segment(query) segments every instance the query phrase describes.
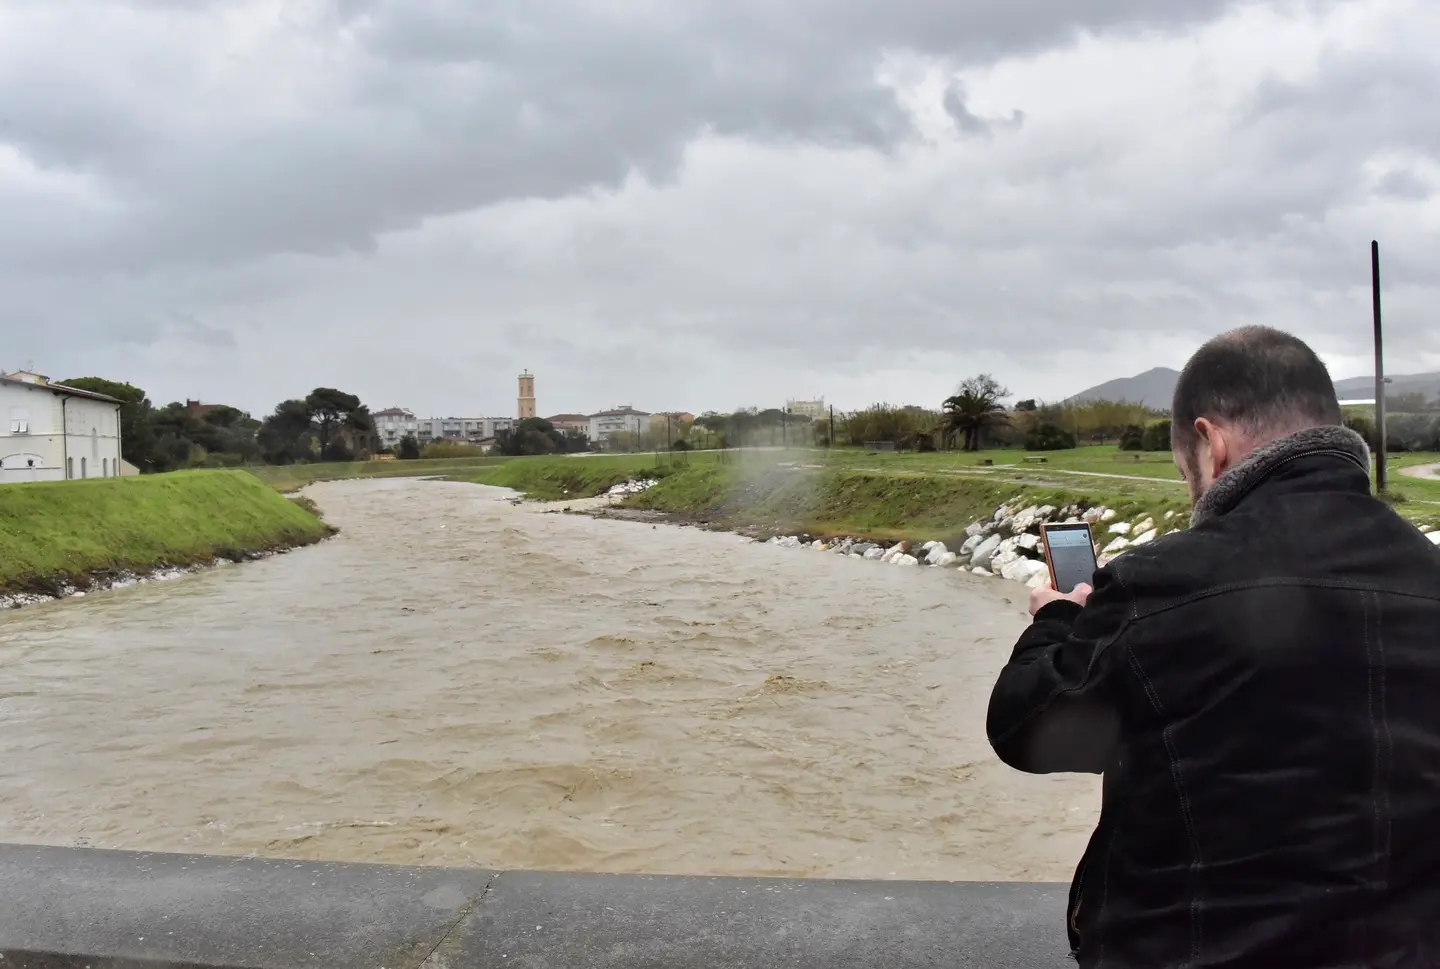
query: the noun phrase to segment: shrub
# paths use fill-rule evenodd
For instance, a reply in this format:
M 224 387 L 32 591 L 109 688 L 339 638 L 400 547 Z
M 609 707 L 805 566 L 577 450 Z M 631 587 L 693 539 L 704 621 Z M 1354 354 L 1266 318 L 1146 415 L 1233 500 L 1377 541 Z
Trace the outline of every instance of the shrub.
M 1143 449 L 1147 451 L 1169 451 L 1171 447 L 1171 422 L 1169 418 L 1163 418 L 1149 423 L 1144 429 L 1143 444 Z
M 1395 452 L 1416 451 L 1430 451 L 1440 448 L 1440 419 L 1436 415 L 1420 413 L 1400 413 L 1386 418 L 1386 429 L 1387 449 Z
M 485 449 L 476 445 L 445 442 L 428 443 L 420 450 L 419 457 L 426 459 L 446 459 L 476 457 L 484 456 Z M 403 450 L 404 441 L 400 442 Z
M 1369 417 L 1362 414 L 1350 414 L 1344 417 L 1344 426 L 1360 435 L 1372 449 L 1377 447 L 1378 440 L 1374 423 Z
M 1145 429 L 1139 425 L 1130 424 L 1123 429 L 1120 436 L 1119 449 L 1123 451 L 1140 451 L 1145 449 Z
M 1049 451 L 1074 449 L 1077 441 L 1071 432 L 1053 423 L 1043 423 L 1038 425 L 1026 436 L 1025 443 L 1026 450 L 1033 451 Z

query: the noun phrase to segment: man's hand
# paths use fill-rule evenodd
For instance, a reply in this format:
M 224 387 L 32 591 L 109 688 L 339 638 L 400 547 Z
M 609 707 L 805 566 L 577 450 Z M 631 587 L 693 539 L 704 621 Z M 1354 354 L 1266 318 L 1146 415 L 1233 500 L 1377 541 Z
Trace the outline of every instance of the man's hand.
M 1068 600 L 1084 606 L 1092 590 L 1091 586 L 1083 583 L 1076 586 L 1071 592 L 1063 594 L 1058 592 L 1050 582 L 1032 590 L 1029 597 L 1029 612 L 1032 617 L 1042 608 L 1053 601 L 1062 600 Z

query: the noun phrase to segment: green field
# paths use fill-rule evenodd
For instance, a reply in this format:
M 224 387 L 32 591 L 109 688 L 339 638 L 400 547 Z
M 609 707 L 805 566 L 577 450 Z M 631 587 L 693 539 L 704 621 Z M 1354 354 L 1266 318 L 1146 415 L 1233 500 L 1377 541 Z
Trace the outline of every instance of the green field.
M 169 565 L 177 566 L 318 541 L 331 532 L 317 517 L 242 471 L 185 471 L 151 476 L 5 485 L 0 491 L 0 592 L 44 592 L 63 582 L 83 584 L 87 575 L 115 570 L 138 571 Z
M 1020 450 L 870 454 L 858 449 L 766 449 L 694 453 L 674 457 L 650 454 L 356 463 L 256 470 L 271 486 L 289 488 L 312 481 L 365 476 L 425 475 L 510 488 L 541 500 L 577 499 L 601 494 L 615 484 L 640 477 L 663 477 L 660 485 L 626 505 L 708 519 L 727 527 L 860 534 L 876 537 L 931 537 L 988 513 L 999 503 L 1017 498 L 1043 504 L 1103 504 L 1124 512 L 1160 513 L 1187 508 L 1189 495 L 1167 452 L 1123 452 L 1112 446 L 1091 446 L 1036 455 Z M 1440 462 L 1440 454 L 1403 454 L 1391 458 L 1391 491 L 1401 512 L 1420 522 L 1440 523 L 1440 483 L 1401 475 L 1403 467 Z
M 370 461 L 323 463 L 251 467 L 249 471 L 274 489 L 288 493 L 319 481 L 375 477 L 416 477 L 461 474 L 495 465 L 512 459 L 501 457 L 474 457 L 403 461 Z
M 1184 491 L 1110 485 L 1105 479 L 1090 479 L 1102 485 L 1092 488 L 1086 480 L 1067 482 L 1063 487 L 1017 483 L 1005 478 L 904 468 L 864 469 L 801 461 L 779 463 L 755 461 L 684 469 L 666 477 L 650 490 L 625 500 L 625 506 L 676 514 L 724 528 L 771 533 L 803 532 L 821 536 L 847 535 L 883 539 L 938 539 L 951 543 L 961 541 L 967 524 L 990 516 L 999 505 L 1009 503 L 1064 506 L 1074 503 L 1112 507 L 1123 516 L 1153 515 L 1159 520 L 1167 511 L 1184 512 L 1187 504 Z

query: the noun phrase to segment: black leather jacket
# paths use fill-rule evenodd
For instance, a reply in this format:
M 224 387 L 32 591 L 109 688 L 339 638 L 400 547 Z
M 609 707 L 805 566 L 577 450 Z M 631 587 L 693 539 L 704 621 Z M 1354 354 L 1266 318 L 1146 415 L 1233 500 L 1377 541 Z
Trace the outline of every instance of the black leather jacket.
M 1341 428 L 1318 428 L 1271 443 L 1221 478 L 1196 507 L 1191 529 L 1133 548 L 1099 571 L 1086 607 L 1054 602 L 1040 610 L 1000 675 L 990 702 L 987 733 L 1001 760 L 1023 771 L 1103 772 L 1102 815 L 1072 883 L 1068 922 L 1072 950 L 1082 967 L 1258 967 L 1286 969 L 1440 966 L 1440 548 L 1369 493 L 1369 456 L 1361 438 Z

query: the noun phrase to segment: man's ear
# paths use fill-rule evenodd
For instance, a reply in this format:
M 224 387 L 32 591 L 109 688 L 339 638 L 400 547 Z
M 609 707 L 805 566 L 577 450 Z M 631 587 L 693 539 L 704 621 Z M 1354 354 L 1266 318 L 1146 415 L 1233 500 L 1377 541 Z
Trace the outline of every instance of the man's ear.
M 1202 417 L 1195 420 L 1195 428 L 1197 435 L 1208 445 L 1211 480 L 1218 479 L 1229 466 L 1232 448 L 1225 430 L 1207 419 Z

